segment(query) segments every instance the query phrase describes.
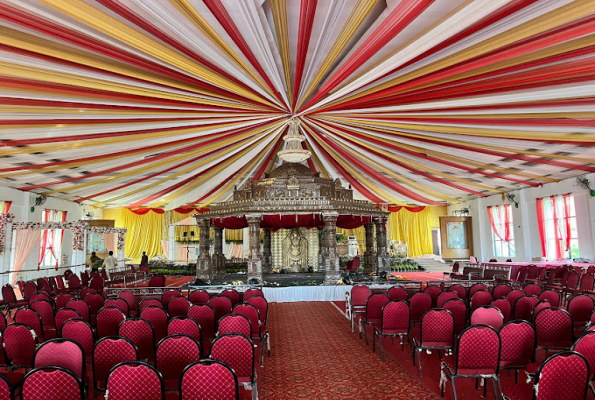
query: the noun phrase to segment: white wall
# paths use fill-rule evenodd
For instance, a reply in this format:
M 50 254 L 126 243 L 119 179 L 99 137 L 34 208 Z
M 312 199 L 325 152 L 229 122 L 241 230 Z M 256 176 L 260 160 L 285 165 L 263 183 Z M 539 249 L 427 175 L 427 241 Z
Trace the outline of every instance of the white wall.
M 579 187 L 576 178 L 570 178 L 557 183 L 546 184 L 540 187 L 530 187 L 511 192 L 519 203 L 518 209 L 499 194 L 483 198 L 480 198 L 447 207 L 449 216 L 453 211 L 469 207 L 472 221 L 474 254 L 477 259 L 484 262 L 494 258 L 504 262 L 506 257 L 494 257 L 492 239 L 492 231 L 487 212 L 487 207 L 497 205 L 508 204 L 512 205 L 516 254 L 512 261 L 529 261 L 534 257 L 542 257 L 542 252 L 536 210 L 536 199 L 552 195 L 573 194 L 577 219 L 577 230 L 579 241 L 579 249 L 580 257 L 595 261 L 595 197 L 590 197 L 589 190 Z M 586 177 L 595 188 L 595 174 L 587 174 Z
M 43 209 L 53 209 L 67 212 L 67 221 L 76 221 L 80 219 L 79 208 L 83 208 L 76 203 L 49 197 L 43 205 L 39 206 L 35 206 L 35 198 L 40 195 L 29 192 L 24 192 L 14 189 L 4 187 L 0 187 L 0 200 L 4 200 L 13 201 L 9 212 L 15 215 L 14 222 L 41 222 Z M 39 252 L 39 244 L 37 244 L 31 252 L 17 277 L 24 280 L 34 280 L 41 276 L 56 275 L 55 266 L 48 269 L 37 271 L 37 267 Z M 59 273 L 63 273 L 65 267 L 70 266 L 73 259 L 72 240 L 72 232 L 65 229 L 62 245 L 61 253 L 59 257 L 60 267 Z M 0 257 L 0 272 L 4 273 L 12 269 L 12 260 L 8 259 L 9 251 L 5 251 Z M 8 274 L 0 274 L 0 283 L 4 284 L 9 282 Z M 62 265 L 62 255 L 66 256 L 66 263 Z M 30 211 L 32 206 L 34 206 L 34 212 Z

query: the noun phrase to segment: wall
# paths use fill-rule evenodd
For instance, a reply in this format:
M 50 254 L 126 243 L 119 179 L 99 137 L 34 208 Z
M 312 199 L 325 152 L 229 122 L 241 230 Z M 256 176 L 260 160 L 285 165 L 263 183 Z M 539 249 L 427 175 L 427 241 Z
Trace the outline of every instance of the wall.
M 35 206 L 35 198 L 40 196 L 36 193 L 26 192 L 4 187 L 0 187 L 0 200 L 4 200 L 13 201 L 9 212 L 15 215 L 14 222 L 41 222 L 43 209 L 54 209 L 62 211 L 67 211 L 67 221 L 74 221 L 79 220 L 80 206 L 76 203 L 49 197 L 43 205 L 39 206 Z M 45 267 L 49 269 L 37 271 L 39 251 L 39 242 L 33 249 L 29 255 L 22 268 L 22 272 L 17 273 L 13 278 L 28 280 L 34 280 L 41 276 L 56 275 L 55 267 Z M 60 262 L 60 267 L 70 265 L 73 259 L 72 240 L 72 232 L 65 229 L 63 238 L 61 255 L 58 258 Z M 12 260 L 8 258 L 10 252 L 6 251 L 0 256 L 0 282 L 2 285 L 12 280 L 6 272 L 10 270 L 12 265 Z M 62 265 L 62 255 L 66 255 L 66 263 Z M 10 240 L 12 235 L 7 232 L 7 239 Z M 34 206 L 34 212 L 30 211 L 32 206 Z M 9 240 L 8 247 L 12 243 Z M 64 271 L 61 267 L 60 272 Z
M 529 261 L 534 257 L 542 257 L 542 252 L 536 210 L 536 199 L 552 195 L 573 194 L 577 218 L 577 231 L 579 239 L 579 247 L 580 257 L 595 261 L 595 246 L 593 240 L 595 236 L 595 197 L 591 198 L 588 190 L 580 187 L 575 177 L 555 183 L 546 184 L 539 187 L 530 187 L 511 192 L 519 203 L 518 209 L 499 194 L 483 198 L 475 199 L 448 207 L 448 215 L 452 215 L 452 211 L 464 208 L 469 208 L 472 219 L 474 254 L 478 260 L 485 262 L 495 257 L 500 261 L 506 260 L 494 256 L 492 240 L 492 230 L 487 211 L 488 206 L 511 204 L 513 212 L 514 230 L 516 253 L 513 261 Z M 595 186 L 595 174 L 587 174 L 586 178 Z

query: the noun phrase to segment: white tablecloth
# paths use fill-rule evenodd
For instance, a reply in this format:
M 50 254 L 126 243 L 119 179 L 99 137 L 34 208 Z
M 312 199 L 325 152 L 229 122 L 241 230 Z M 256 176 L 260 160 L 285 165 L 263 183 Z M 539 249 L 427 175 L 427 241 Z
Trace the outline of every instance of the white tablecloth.
M 265 287 L 263 288 L 264 296 L 268 302 L 287 302 L 310 301 L 328 301 L 345 300 L 345 293 L 351 290 L 351 286 L 337 285 L 331 285 L 327 286 L 306 286 L 284 287 L 277 288 Z

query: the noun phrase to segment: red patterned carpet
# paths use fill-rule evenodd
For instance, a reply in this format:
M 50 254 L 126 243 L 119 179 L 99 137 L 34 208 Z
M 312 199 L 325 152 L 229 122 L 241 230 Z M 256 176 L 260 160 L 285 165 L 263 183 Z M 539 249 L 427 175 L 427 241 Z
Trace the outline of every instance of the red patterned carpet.
M 341 399 L 349 400 L 374 399 L 436 399 L 435 395 L 423 387 L 418 379 L 412 376 L 395 362 L 380 362 L 378 353 L 371 353 L 370 348 L 349 329 L 344 316 L 329 302 L 301 302 L 299 303 L 270 303 L 268 328 L 271 332 L 271 341 L 272 353 L 270 358 L 266 358 L 259 385 L 259 396 L 260 400 L 306 399 L 310 400 Z

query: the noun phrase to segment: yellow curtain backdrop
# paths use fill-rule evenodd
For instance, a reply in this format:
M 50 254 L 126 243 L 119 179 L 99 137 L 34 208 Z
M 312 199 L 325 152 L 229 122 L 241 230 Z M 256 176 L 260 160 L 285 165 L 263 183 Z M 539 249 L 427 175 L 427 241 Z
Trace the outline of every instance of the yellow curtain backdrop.
M 357 247 L 360 255 L 363 255 L 365 252 L 365 227 L 361 227 L 356 229 L 347 229 L 337 228 L 337 234 L 343 233 L 346 241 L 349 236 L 355 236 L 357 241 Z
M 227 242 L 234 241 L 243 241 L 243 229 L 226 229 L 224 230 L 225 234 L 225 239 Z
M 427 254 L 433 253 L 430 218 L 430 207 L 426 207 L 420 212 L 411 212 L 403 208 L 397 212 L 393 212 L 390 214 L 387 227 L 390 240 L 400 240 L 407 242 L 408 257 L 418 257 Z
M 134 262 L 140 262 L 143 251 L 146 251 L 149 259 L 156 255 L 162 255 L 162 249 L 161 242 L 163 234 L 164 224 L 164 214 L 160 214 L 150 211 L 143 215 L 137 215 L 126 209 L 104 209 L 102 218 L 115 220 L 115 227 L 127 228 L 125 247 L 125 256 L 134 260 Z
M 429 206 L 430 212 L 430 227 L 433 229 L 438 229 L 440 228 L 440 224 L 439 217 L 442 216 L 448 215 L 446 206 Z
M 194 232 L 194 239 L 198 242 L 198 226 L 195 221 L 195 225 L 183 226 L 175 226 L 175 235 L 176 241 L 183 237 L 185 231 L 187 236 L 187 237 L 191 239 L 191 232 Z M 195 212 L 193 211 L 189 213 L 178 213 L 174 211 L 170 211 L 171 217 L 171 224 L 174 224 L 183 220 L 195 214 Z

